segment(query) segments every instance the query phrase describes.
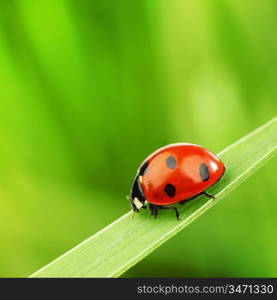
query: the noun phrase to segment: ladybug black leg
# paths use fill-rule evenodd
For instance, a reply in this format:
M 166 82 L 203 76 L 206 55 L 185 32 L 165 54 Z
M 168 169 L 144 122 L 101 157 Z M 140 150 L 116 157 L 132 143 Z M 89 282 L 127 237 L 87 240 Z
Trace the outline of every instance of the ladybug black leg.
M 183 205 L 183 204 L 187 203 L 187 202 L 192 200 L 203 194 L 204 195 L 205 195 L 211 199 L 215 199 L 215 196 L 212 195 L 207 192 L 204 191 L 199 194 L 191 198 L 185 199 L 179 202 L 179 204 Z
M 180 215 L 177 208 L 174 206 L 159 206 L 159 209 L 162 209 L 160 210 L 165 209 L 171 209 L 175 211 L 176 217 L 178 221 L 180 216 Z
M 150 203 L 149 206 L 151 213 L 151 215 L 153 215 L 155 219 L 157 217 L 158 213 L 158 206 Z
M 204 191 L 202 194 L 203 194 L 210 198 L 211 199 L 215 199 L 215 196 L 212 195 Z

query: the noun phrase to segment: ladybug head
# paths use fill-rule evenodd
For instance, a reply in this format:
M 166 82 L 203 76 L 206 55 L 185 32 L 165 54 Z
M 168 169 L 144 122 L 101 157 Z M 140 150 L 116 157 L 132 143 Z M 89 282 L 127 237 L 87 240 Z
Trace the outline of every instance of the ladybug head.
M 129 199 L 130 199 L 131 204 L 134 212 L 138 212 L 143 206 L 144 208 L 145 198 L 141 187 L 140 180 L 140 174 L 137 174 L 133 183 Z

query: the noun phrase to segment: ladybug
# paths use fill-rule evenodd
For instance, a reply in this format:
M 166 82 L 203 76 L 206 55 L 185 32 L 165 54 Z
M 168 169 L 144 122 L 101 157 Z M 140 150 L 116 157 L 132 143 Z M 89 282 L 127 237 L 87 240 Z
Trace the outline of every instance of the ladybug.
M 218 157 L 206 149 L 198 145 L 186 143 L 178 143 L 165 146 L 157 150 L 146 158 L 140 166 L 133 182 L 129 198 L 134 212 L 139 212 L 140 208 L 145 208 L 148 201 L 151 214 L 156 218 L 160 209 L 171 209 L 175 211 L 176 217 L 179 220 L 179 213 L 177 207 L 171 205 L 177 203 L 182 204 L 202 194 L 214 200 L 214 196 L 206 192 L 206 189 L 215 184 L 223 175 L 225 171 L 225 167 Z

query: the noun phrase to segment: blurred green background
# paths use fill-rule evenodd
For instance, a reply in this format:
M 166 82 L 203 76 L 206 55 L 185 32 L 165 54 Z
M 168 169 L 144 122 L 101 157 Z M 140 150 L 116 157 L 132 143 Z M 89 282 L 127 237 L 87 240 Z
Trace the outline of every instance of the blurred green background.
M 160 146 L 175 142 L 197 143 L 217 152 L 276 115 L 277 104 L 277 2 L 273 0 L 141 0 L 91 1 L 47 0 L 42 1 L 26 0 L 0 0 L 0 132 L 1 136 L 0 161 L 0 276 L 27 276 L 108 224 L 130 209 L 126 196 L 138 166 L 144 157 Z M 218 205 L 126 273 L 122 277 L 176 276 L 277 276 L 276 158 L 268 164 Z

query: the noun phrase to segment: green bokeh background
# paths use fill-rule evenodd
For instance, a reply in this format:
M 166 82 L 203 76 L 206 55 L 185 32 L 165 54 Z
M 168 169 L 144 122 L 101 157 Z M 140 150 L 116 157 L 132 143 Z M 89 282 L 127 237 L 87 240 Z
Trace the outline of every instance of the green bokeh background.
M 52 0 L 0 0 L 0 132 L 1 136 L 0 159 L 0 276 L 27 276 L 108 224 L 130 209 L 126 196 L 137 168 L 144 157 L 160 146 L 174 142 L 188 142 L 200 144 L 217 152 L 276 115 L 277 107 L 277 2 L 273 0 L 120 0 L 112 1 L 92 0 L 88 1 Z M 249 276 L 277 276 L 277 225 L 276 158 L 268 164 L 218 205 L 131 269 L 122 277 Z

